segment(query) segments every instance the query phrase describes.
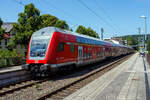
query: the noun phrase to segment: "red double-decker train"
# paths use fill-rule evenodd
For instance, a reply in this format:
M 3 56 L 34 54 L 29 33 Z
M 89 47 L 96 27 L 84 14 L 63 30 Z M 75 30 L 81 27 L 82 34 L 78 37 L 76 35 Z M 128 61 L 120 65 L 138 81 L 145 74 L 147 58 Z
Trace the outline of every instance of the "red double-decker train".
M 45 27 L 47 28 L 43 28 L 36 32 L 34 32 L 31 38 L 29 45 L 27 56 L 27 64 L 23 66 L 23 68 L 32 71 L 32 73 L 34 73 L 39 76 L 48 75 L 48 73 L 54 71 L 67 68 L 68 69 L 73 66 L 77 67 L 88 64 L 97 62 L 105 59 L 109 57 L 114 57 L 126 54 L 131 52 L 132 49 L 129 47 L 104 41 L 91 37 L 68 31 L 63 30 L 53 27 Z

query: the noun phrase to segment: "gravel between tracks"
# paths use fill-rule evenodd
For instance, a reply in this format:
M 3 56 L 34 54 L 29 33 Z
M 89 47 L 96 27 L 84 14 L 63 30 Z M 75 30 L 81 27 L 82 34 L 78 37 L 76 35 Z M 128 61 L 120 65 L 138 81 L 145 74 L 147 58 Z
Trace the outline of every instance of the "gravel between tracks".
M 72 77 L 70 78 L 65 77 L 63 77 L 67 79 L 55 80 L 51 80 L 44 82 L 41 84 L 39 84 L 39 88 L 36 88 L 36 85 L 35 85 L 31 87 L 29 87 L 25 89 L 19 91 L 15 91 L 15 92 L 11 94 L 7 94 L 3 97 L 0 97 L 0 100 L 36 100 L 36 98 L 37 98 L 41 95 L 47 92 L 50 92 L 55 90 L 72 82 L 84 76 L 80 76 L 76 77 Z

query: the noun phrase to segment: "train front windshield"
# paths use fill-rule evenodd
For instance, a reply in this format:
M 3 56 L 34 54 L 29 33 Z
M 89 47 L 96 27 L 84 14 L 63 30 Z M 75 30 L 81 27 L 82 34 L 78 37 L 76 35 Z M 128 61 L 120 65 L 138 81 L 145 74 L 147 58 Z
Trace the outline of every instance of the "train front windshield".
M 46 52 L 48 44 L 48 40 L 40 39 L 42 40 L 33 40 L 31 41 L 30 52 L 30 57 L 45 57 Z

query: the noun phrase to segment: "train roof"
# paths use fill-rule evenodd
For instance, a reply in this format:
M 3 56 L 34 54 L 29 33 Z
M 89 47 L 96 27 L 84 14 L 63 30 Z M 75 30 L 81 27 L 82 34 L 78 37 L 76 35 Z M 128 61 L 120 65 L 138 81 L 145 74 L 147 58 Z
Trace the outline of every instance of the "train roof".
M 37 36 L 42 34 L 45 35 L 49 35 L 54 32 L 61 32 L 65 34 L 70 34 L 76 36 L 77 42 L 88 44 L 101 45 L 106 46 L 121 47 L 127 47 L 128 49 L 128 46 L 120 45 L 121 44 L 116 44 L 111 42 L 105 41 L 103 41 L 99 39 L 85 35 L 80 34 L 78 33 L 65 30 L 54 27 L 47 27 L 43 28 L 33 33 L 35 34 L 32 35 Z

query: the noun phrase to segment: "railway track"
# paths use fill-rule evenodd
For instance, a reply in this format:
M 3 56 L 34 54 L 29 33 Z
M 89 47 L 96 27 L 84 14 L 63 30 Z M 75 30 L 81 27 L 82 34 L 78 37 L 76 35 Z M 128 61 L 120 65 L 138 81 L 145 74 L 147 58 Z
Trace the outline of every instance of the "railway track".
M 46 93 L 38 98 L 37 100 L 48 100 L 46 99 L 55 100 L 61 100 L 65 98 L 67 96 L 71 94 L 77 90 L 81 88 L 94 80 L 110 70 L 123 62 L 123 61 L 128 59 L 130 56 L 128 56 L 123 58 L 122 58 L 116 61 L 102 67 L 92 72 L 77 80 L 76 80 L 73 82 L 54 91 L 50 92 L 51 93 Z
M 44 83 L 48 82 L 48 89 L 47 87 L 45 88 L 49 90 L 41 89 L 40 91 L 40 89 L 35 92 L 37 92 L 36 95 L 37 95 L 34 99 L 34 97 L 31 99 L 44 100 L 50 98 L 54 100 L 57 100 L 62 99 L 79 89 L 87 84 L 100 76 L 106 72 L 110 70 L 116 66 L 114 65 L 117 65 L 121 63 L 125 60 L 129 58 L 132 55 L 130 55 L 122 58 L 107 65 L 101 66 L 99 69 L 98 67 L 100 66 L 95 66 L 97 67 L 96 71 L 95 69 L 91 71 L 90 67 L 88 70 L 90 71 L 86 74 L 82 75 L 81 76 L 76 78 L 76 76 L 73 80 L 73 78 L 68 79 L 70 78 L 65 79 L 67 78 L 62 77 L 58 79 L 57 78 L 40 80 L 36 81 L 37 80 L 31 80 L 24 82 L 19 83 L 21 84 L 16 84 L 16 85 L 3 88 L 0 92 L 0 97 L 4 97 L 8 94 L 12 94 L 16 92 L 16 91 L 20 91 L 24 89 L 27 89 L 27 91 L 29 87 L 32 87 L 36 85 L 37 84 L 43 85 L 44 87 Z M 20 97 L 22 98 L 16 99 L 17 100 L 24 99 L 26 100 L 28 98 L 24 98 Z M 66 76 L 64 77 L 69 77 L 67 76 Z M 28 96 L 30 94 L 29 92 Z M 41 92 L 42 91 L 44 92 Z
M 0 92 L 0 96 L 2 96 L 6 94 L 13 93 L 15 91 L 16 91 L 27 88 L 28 87 L 32 86 L 36 84 L 41 83 L 47 80 L 45 79 L 43 80 L 36 81 L 34 80 L 29 80 L 19 83 L 7 86 L 6 86 L 3 88 L 2 89 Z
M 0 73 L 0 89 L 3 87 L 11 85 L 25 81 L 30 79 L 31 75 L 30 73 L 24 70 L 17 70 L 13 71 Z

